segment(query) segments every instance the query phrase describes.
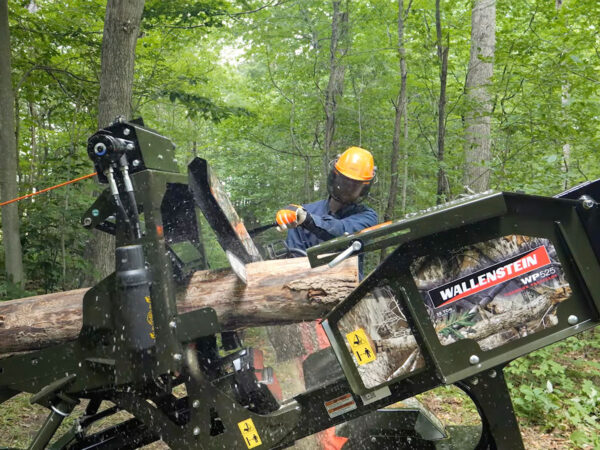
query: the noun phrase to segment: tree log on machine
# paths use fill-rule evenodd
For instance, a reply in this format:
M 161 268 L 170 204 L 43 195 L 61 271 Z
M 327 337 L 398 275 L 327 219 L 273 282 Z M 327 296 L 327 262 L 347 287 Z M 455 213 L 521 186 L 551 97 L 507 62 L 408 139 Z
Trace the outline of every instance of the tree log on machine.
M 352 258 L 331 269 L 326 266 L 311 269 L 307 257 L 284 260 L 263 261 L 246 265 L 248 285 L 243 285 L 231 271 L 227 269 L 195 272 L 187 284 L 179 289 L 177 296 L 178 313 L 183 313 L 205 307 L 212 307 L 218 315 L 222 328 L 231 330 L 249 327 L 286 324 L 316 319 L 322 317 L 349 294 L 358 285 L 358 270 L 356 258 Z M 87 288 L 8 301 L 0 303 L 0 357 L 9 353 L 34 350 L 75 339 L 79 333 L 82 323 L 82 301 Z

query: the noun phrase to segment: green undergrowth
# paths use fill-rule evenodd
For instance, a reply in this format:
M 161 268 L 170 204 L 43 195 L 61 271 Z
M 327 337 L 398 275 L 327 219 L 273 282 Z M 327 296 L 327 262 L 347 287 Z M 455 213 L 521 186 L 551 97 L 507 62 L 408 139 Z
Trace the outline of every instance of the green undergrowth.
M 26 448 L 37 431 L 42 424 L 47 414 L 47 410 L 38 405 L 31 405 L 29 402 L 29 395 L 24 394 L 20 394 L 3 403 L 0 408 L 0 449 L 5 448 Z
M 29 290 L 24 288 L 18 284 L 13 283 L 5 278 L 1 273 L 0 275 L 0 301 L 5 300 L 17 298 L 23 298 L 31 296 L 36 294 L 36 291 Z
M 592 330 L 534 352 L 527 356 L 513 361 L 506 370 L 506 377 L 515 410 L 524 425 L 534 426 L 548 433 L 563 435 L 568 438 L 576 448 L 587 448 L 600 449 L 600 331 Z

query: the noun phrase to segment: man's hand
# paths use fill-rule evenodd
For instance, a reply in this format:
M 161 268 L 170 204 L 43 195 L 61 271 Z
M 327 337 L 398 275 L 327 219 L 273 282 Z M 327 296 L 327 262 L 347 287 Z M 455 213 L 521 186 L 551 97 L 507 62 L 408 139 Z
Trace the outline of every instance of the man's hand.
M 303 208 L 299 205 L 291 204 L 284 208 L 279 210 L 276 215 L 276 221 L 278 225 L 278 230 L 282 231 L 288 228 L 295 228 L 305 222 L 308 215 L 308 212 Z

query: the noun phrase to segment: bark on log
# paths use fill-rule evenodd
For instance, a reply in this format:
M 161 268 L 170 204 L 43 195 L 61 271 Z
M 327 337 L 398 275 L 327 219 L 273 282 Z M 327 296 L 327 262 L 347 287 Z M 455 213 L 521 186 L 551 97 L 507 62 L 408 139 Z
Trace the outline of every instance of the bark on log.
M 286 260 L 263 261 L 246 265 L 248 284 L 244 287 L 230 270 L 206 271 L 196 272 L 186 286 L 181 288 L 177 300 L 178 312 L 183 313 L 204 307 L 212 307 L 216 311 L 223 329 L 235 329 L 276 324 L 284 324 L 316 319 L 323 316 L 350 293 L 358 284 L 357 258 L 352 258 L 333 268 L 322 267 L 311 269 L 307 258 L 295 258 Z M 82 300 L 87 288 L 15 300 L 0 303 L 0 354 L 38 349 L 76 338 L 81 328 L 82 320 Z

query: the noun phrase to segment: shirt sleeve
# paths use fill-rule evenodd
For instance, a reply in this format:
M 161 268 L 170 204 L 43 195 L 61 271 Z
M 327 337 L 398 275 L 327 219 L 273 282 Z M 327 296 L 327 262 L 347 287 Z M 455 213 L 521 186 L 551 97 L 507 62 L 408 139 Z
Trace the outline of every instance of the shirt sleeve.
M 365 210 L 341 219 L 339 219 L 331 215 L 325 214 L 326 215 L 311 214 L 312 222 L 306 228 L 313 233 L 320 239 L 327 240 L 344 235 L 344 233 L 354 233 L 377 224 L 378 222 L 378 217 L 376 212 L 370 208 L 366 208 Z

